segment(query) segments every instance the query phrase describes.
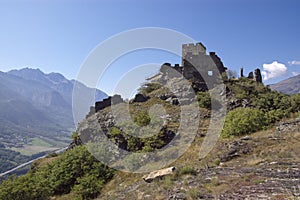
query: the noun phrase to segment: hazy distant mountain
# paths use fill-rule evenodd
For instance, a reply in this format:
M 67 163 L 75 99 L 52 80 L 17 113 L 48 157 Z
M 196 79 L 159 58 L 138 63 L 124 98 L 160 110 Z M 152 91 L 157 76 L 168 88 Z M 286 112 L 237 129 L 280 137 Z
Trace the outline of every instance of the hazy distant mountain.
M 279 82 L 275 84 L 270 85 L 270 88 L 277 91 L 287 94 L 295 94 L 300 92 L 300 75 L 299 75 L 292 77 L 285 80 Z
M 13 147 L 17 145 L 24 144 L 31 138 L 37 137 L 42 139 L 55 146 L 66 141 L 66 136 L 68 136 L 75 127 L 72 112 L 72 94 L 75 81 L 66 79 L 63 75 L 56 73 L 45 74 L 38 69 L 25 68 L 20 70 L 13 70 L 6 73 L 0 71 L 0 142 L 7 147 Z M 95 100 L 100 100 L 108 96 L 103 92 L 96 89 L 95 96 Z M 82 84 L 78 83 L 86 93 L 93 94 L 95 90 L 87 87 Z M 86 102 L 85 100 L 84 104 L 93 105 L 92 101 Z

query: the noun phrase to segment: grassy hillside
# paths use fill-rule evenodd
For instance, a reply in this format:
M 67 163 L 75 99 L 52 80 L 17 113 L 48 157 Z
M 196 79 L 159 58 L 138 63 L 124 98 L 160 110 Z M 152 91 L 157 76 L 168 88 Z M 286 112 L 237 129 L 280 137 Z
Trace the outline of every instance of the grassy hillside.
M 286 132 L 281 135 L 276 135 L 275 129 L 273 128 L 267 130 L 254 133 L 246 139 L 239 137 L 219 140 L 210 154 L 204 160 L 199 160 L 199 149 L 203 138 L 197 137 L 194 142 L 185 154 L 170 166 L 175 166 L 176 170 L 174 174 L 157 180 L 151 183 L 147 183 L 142 180 L 143 174 L 134 174 L 121 172 L 117 172 L 113 179 L 103 188 L 102 193 L 97 199 L 166 199 L 179 198 L 192 200 L 195 199 L 225 199 L 240 198 L 265 199 L 269 197 L 275 199 L 295 199 L 299 194 L 299 180 L 292 180 L 300 177 L 299 162 L 299 146 L 300 132 Z M 228 160 L 225 159 L 229 152 L 234 150 L 229 148 L 238 143 L 239 145 L 234 156 Z
M 176 168 L 174 173 L 149 183 L 144 182 L 142 178 L 144 174 L 134 173 L 127 173 L 110 169 L 93 157 L 80 142 L 79 137 L 84 129 L 78 129 L 79 135 L 75 134 L 74 139 L 75 148 L 69 150 L 62 155 L 46 158 L 35 163 L 29 173 L 19 178 L 13 178 L 2 183 L 0 190 L 0 198 L 17 199 L 25 196 L 28 199 L 102 199 L 212 199 L 250 198 L 255 199 L 267 198 L 284 199 L 299 197 L 300 163 L 299 157 L 300 125 L 299 115 L 300 107 L 300 94 L 291 96 L 270 90 L 270 89 L 249 79 L 237 79 L 226 80 L 226 104 L 228 111 L 221 137 L 206 158 L 200 159 L 199 150 L 206 136 L 210 121 L 211 109 L 210 95 L 206 92 L 199 92 L 197 96 L 200 112 L 200 118 L 199 128 L 191 145 L 183 155 L 169 165 Z M 111 111 L 107 108 L 86 119 L 80 126 L 93 130 L 99 125 L 106 128 L 105 134 L 110 140 L 123 149 L 136 152 L 150 152 L 163 147 L 173 139 L 170 134 L 178 130 L 181 106 L 162 99 L 161 95 L 169 95 L 170 91 L 160 86 L 148 84 L 140 90 L 151 99 L 145 102 L 130 102 L 129 110 L 134 123 L 140 126 L 127 122 L 120 125 L 114 124 L 111 120 Z M 147 112 L 150 107 L 159 104 L 164 107 L 165 113 L 158 112 L 165 120 L 162 128 L 157 134 L 144 138 L 134 137 L 133 134 L 147 134 L 156 128 L 147 125 L 161 125 L 155 114 Z M 137 170 L 141 161 L 127 159 L 126 167 Z M 119 114 L 123 111 L 117 108 Z

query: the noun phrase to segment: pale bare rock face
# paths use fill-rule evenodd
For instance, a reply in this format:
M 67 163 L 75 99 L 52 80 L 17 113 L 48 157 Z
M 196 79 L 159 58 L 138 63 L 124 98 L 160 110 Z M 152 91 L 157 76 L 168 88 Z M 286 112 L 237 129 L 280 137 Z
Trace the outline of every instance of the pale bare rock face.
M 175 167 L 170 167 L 168 168 L 167 168 L 159 170 L 154 171 L 149 173 L 150 174 L 145 175 L 142 177 L 145 182 L 150 182 L 154 180 L 155 179 L 160 178 L 164 176 L 172 174 L 175 170 Z

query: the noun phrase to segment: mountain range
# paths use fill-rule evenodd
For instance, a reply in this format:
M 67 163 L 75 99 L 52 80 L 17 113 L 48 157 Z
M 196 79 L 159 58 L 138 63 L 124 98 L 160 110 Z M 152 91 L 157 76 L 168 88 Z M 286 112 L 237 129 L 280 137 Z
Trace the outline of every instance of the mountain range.
M 6 147 L 19 147 L 30 143 L 34 137 L 53 146 L 62 146 L 68 143 L 70 134 L 75 128 L 72 111 L 72 95 L 74 86 L 76 82 L 75 80 L 69 80 L 59 73 L 51 73 L 47 74 L 38 69 L 25 68 L 18 70 L 12 70 L 8 72 L 0 72 L 0 143 Z M 87 87 L 81 83 L 76 83 L 87 92 L 95 94 L 95 100 L 101 100 L 107 96 L 104 92 Z M 84 104 L 89 106 L 95 104 L 92 101 L 88 102 L 85 101 Z
M 270 85 L 270 88 L 277 91 L 287 94 L 291 95 L 292 94 L 296 94 L 300 92 L 300 75 L 295 75 L 297 76 L 294 76 L 279 82 L 275 84 Z

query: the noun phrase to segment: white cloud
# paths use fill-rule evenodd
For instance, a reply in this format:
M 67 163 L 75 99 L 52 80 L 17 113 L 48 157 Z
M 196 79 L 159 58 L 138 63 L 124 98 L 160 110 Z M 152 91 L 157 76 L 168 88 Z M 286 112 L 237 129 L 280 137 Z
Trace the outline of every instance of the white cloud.
M 270 80 L 268 79 L 279 77 L 285 75 L 287 71 L 287 67 L 283 64 L 276 61 L 275 61 L 270 64 L 263 64 L 263 69 L 262 74 L 264 78 L 264 80 Z
M 295 61 L 289 61 L 288 64 L 292 66 L 293 65 L 300 65 L 300 61 L 299 61 L 293 60 Z
M 299 75 L 299 73 L 297 72 L 292 72 L 292 75 L 295 76 Z

